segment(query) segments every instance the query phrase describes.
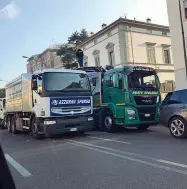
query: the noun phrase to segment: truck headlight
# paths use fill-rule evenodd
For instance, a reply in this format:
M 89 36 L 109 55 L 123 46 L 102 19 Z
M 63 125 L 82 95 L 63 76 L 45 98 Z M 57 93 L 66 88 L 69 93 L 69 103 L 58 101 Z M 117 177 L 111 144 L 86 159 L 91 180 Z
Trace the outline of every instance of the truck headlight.
M 88 117 L 88 121 L 92 121 L 93 119 L 93 117 Z
M 56 124 L 56 121 L 44 121 L 44 124 L 47 125 L 52 125 Z
M 133 110 L 128 109 L 126 110 L 129 115 L 131 115 L 135 114 L 135 111 Z

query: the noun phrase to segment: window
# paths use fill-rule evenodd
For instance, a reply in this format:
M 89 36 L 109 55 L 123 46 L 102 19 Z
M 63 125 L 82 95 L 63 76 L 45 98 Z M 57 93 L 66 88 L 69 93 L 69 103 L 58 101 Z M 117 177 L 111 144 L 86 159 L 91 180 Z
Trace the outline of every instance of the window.
M 136 90 L 150 90 L 154 91 L 158 90 L 158 81 L 157 77 L 155 73 L 151 72 L 150 73 L 142 71 L 143 72 L 133 72 L 128 75 L 128 85 L 129 89 Z
M 95 59 L 95 66 L 98 67 L 100 66 L 100 60 L 99 56 L 96 56 Z
M 187 18 L 187 1 L 185 1 L 187 0 L 183 1 L 184 9 L 184 14 L 186 20 Z
M 90 91 L 90 85 L 88 77 L 86 74 L 72 73 L 68 73 L 62 72 L 64 73 L 58 72 L 47 72 L 49 73 L 44 73 L 44 87 L 46 91 L 54 91 L 59 92 L 59 91 L 63 92 L 72 91 L 79 91 L 77 92 L 84 91 Z
M 113 75 L 107 75 L 106 78 L 106 86 L 109 87 L 113 87 L 112 76 Z
M 162 103 L 162 105 L 168 104 L 167 103 L 168 101 L 172 95 L 171 91 L 170 93 L 167 94 Z
M 116 65 L 115 64 L 115 63 L 114 48 L 115 44 L 110 42 L 105 46 L 107 47 L 105 47 L 108 52 L 109 65 L 112 66 Z
M 160 90 L 161 92 L 165 92 L 165 83 L 161 83 L 160 86 Z
M 182 102 L 186 104 L 187 104 L 187 90 L 182 90 L 181 92 L 180 90 L 181 100 Z
M 165 90 L 166 92 L 171 91 L 173 91 L 175 87 L 174 85 L 174 81 L 166 81 L 165 86 Z
M 169 64 L 171 63 L 170 50 L 171 49 L 163 49 L 164 63 Z
M 87 67 L 88 66 L 88 62 L 84 62 L 84 67 Z
M 169 100 L 168 99 L 168 104 L 178 104 L 182 103 L 181 100 L 180 95 L 181 97 L 180 91 L 175 91 L 177 92 L 173 92 Z
M 162 31 L 162 35 L 165 36 L 167 36 L 167 32 L 166 31 Z
M 187 8 L 185 8 L 184 12 L 185 10 L 185 19 L 187 19 Z
M 112 66 L 114 66 L 114 51 L 110 51 L 109 54 L 109 64 Z
M 119 88 L 122 88 L 123 86 L 123 77 L 122 73 L 117 74 L 119 75 Z
M 147 53 L 148 63 L 154 63 L 155 65 L 156 61 L 155 52 L 155 47 L 151 45 L 147 45 Z

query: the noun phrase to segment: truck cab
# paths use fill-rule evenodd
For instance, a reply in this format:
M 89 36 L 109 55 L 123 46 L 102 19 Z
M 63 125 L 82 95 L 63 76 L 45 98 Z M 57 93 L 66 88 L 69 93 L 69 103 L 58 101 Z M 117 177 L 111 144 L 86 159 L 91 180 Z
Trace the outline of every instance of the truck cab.
M 160 86 L 159 79 L 155 70 L 151 68 L 146 67 L 134 66 L 135 67 L 128 66 L 124 66 L 121 68 L 116 68 L 108 70 L 102 71 L 102 69 L 92 69 L 93 71 L 89 68 L 83 68 L 90 76 L 93 88 L 94 94 L 93 93 L 94 102 L 100 103 L 99 108 L 99 118 L 100 128 L 110 132 L 114 131 L 118 126 L 127 127 L 136 127 L 142 130 L 147 129 L 149 126 L 157 124 L 159 121 L 159 107 L 161 99 L 159 90 Z M 101 89 L 99 92 L 99 87 L 100 85 Z M 101 84 L 98 83 L 100 80 Z M 100 77 L 102 79 L 97 79 Z
M 44 138 L 44 136 L 49 136 L 54 134 L 58 134 L 71 132 L 75 132 L 75 131 L 83 133 L 93 128 L 93 105 L 91 88 L 88 76 L 85 71 L 61 69 L 44 69 L 31 74 L 23 74 L 6 85 L 6 96 L 7 100 L 6 107 L 6 118 L 8 131 L 16 134 L 19 131 L 29 131 L 34 138 Z

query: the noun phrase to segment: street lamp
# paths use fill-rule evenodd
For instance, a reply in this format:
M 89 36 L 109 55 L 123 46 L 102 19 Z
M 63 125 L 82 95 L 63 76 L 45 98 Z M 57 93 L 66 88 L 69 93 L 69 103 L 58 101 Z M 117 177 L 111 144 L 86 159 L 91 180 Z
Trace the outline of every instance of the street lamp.
M 24 56 L 21 57 L 27 59 L 30 57 Z

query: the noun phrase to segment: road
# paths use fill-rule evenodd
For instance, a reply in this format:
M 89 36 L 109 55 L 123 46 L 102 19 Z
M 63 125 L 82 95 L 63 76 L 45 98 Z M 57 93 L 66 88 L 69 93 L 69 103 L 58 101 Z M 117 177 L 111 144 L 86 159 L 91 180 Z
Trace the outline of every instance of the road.
M 187 140 L 178 140 L 172 137 L 167 128 L 160 126 L 150 128 L 147 132 L 140 132 L 136 130 L 128 130 L 112 134 L 95 131 L 87 133 L 83 136 L 75 134 L 68 135 L 57 138 L 41 140 L 32 139 L 28 134 L 20 134 L 16 135 L 10 134 L 5 130 L 0 130 L 0 141 L 2 146 L 12 174 L 15 182 L 18 189 L 115 189 L 158 189 L 187 189 Z

